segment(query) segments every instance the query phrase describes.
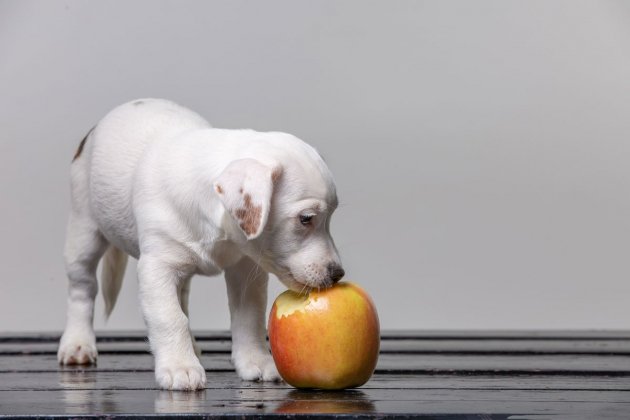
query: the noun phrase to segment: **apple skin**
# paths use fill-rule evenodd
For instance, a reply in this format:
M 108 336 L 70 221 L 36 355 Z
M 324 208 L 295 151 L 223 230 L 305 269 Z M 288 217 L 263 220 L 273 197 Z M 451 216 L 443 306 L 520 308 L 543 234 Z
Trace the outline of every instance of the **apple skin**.
M 341 282 L 330 288 L 319 291 L 312 291 L 307 295 L 302 295 L 289 290 L 279 295 L 273 305 L 269 319 L 268 330 L 272 355 L 279 372 L 286 382 L 297 388 L 340 389 L 358 387 L 367 382 L 373 373 L 377 362 L 380 344 L 380 327 L 376 309 L 371 299 L 363 289 L 353 283 Z

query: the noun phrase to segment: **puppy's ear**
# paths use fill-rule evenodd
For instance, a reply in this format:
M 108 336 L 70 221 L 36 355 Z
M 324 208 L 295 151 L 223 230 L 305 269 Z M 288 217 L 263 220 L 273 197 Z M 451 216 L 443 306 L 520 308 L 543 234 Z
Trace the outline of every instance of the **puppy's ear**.
M 272 167 L 263 164 L 257 160 L 248 158 L 233 161 L 226 167 L 214 183 L 214 188 L 226 209 L 235 220 L 248 239 L 253 239 L 259 236 L 266 225 L 270 209 L 271 198 L 275 182 L 279 177 L 282 171 L 279 165 Z

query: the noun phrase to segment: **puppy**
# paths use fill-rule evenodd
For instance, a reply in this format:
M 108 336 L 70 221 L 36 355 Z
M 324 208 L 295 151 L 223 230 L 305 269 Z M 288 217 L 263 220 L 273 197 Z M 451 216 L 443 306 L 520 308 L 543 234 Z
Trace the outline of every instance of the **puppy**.
M 337 205 L 336 189 L 330 171 L 313 147 L 286 133 L 216 129 L 196 113 L 167 100 L 141 99 L 121 105 L 105 116 L 82 140 L 71 165 L 71 207 L 64 255 L 69 285 L 67 323 L 60 342 L 58 359 L 61 364 L 93 364 L 97 357 L 93 327 L 94 300 L 97 293 L 96 268 L 102 257 L 101 287 L 108 316 L 111 312 L 120 289 L 128 255 L 137 258 L 140 301 L 155 362 L 155 376 L 159 388 L 175 390 L 196 390 L 204 387 L 207 378 L 198 357 L 200 352 L 189 329 L 188 306 L 190 279 L 195 274 L 214 275 L 225 273 L 231 319 L 232 343 L 232 360 L 239 376 L 245 380 L 277 380 L 279 376 L 267 347 L 265 325 L 268 273 L 273 273 L 290 289 L 298 291 L 331 286 L 345 275 L 329 229 L 331 216 Z

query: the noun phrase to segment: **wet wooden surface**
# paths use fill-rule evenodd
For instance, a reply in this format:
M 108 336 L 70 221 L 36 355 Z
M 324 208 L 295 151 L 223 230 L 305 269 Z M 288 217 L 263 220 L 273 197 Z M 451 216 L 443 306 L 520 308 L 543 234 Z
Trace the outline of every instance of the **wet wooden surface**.
M 201 417 L 267 417 L 285 418 L 334 415 L 342 417 L 367 418 L 403 417 L 457 419 L 630 419 L 630 332 L 420 332 L 384 332 L 381 353 L 375 376 L 360 389 L 333 392 L 296 390 L 283 383 L 259 383 L 243 382 L 237 378 L 229 361 L 230 340 L 227 332 L 209 332 L 196 334 L 203 351 L 202 362 L 208 373 L 207 389 L 197 392 L 169 392 L 156 389 L 152 372 L 153 362 L 143 333 L 104 333 L 98 337 L 99 358 L 97 366 L 64 368 L 58 367 L 55 356 L 58 336 L 47 334 L 0 334 L 0 417 L 54 418 L 95 416 L 139 419 L 156 416 Z

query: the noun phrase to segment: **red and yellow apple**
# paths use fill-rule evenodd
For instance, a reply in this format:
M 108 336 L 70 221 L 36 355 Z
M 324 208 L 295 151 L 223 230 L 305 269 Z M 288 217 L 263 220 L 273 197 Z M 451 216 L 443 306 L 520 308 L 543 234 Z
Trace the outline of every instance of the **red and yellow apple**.
M 361 386 L 369 379 L 374 371 L 378 357 L 380 341 L 380 331 L 377 311 L 371 299 L 363 289 L 353 283 L 341 282 L 330 288 L 319 291 L 314 290 L 307 294 L 299 294 L 289 290 L 278 296 L 273 305 L 269 319 L 268 329 L 272 355 L 280 374 L 287 383 L 298 388 L 341 389 Z

